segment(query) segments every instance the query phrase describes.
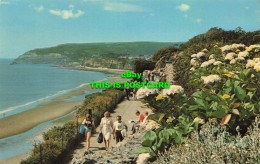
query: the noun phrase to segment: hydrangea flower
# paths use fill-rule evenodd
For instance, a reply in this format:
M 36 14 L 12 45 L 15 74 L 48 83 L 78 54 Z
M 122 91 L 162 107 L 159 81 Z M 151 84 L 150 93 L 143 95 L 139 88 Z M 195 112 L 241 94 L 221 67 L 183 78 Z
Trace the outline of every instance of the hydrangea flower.
M 233 58 L 237 55 L 233 52 L 230 52 L 232 53 L 228 53 L 225 57 L 225 60 L 230 60 L 235 59 Z
M 209 56 L 209 59 L 214 59 L 214 56 L 216 55 L 212 54 Z
M 195 58 L 192 58 L 190 62 L 191 65 L 196 66 L 198 63 Z
M 255 66 L 256 62 L 253 60 L 247 60 L 246 68 L 253 67 Z
M 184 92 L 184 88 L 183 90 L 182 86 L 176 85 L 171 85 L 170 87 L 162 90 L 162 95 L 164 96 L 168 96 L 172 94 L 183 93 Z
M 153 94 L 158 93 L 158 89 L 156 88 L 150 88 L 144 87 L 146 88 L 142 88 L 138 89 L 137 94 L 136 92 L 137 99 L 140 99 L 150 95 L 151 94 Z
M 244 52 L 239 52 L 238 57 L 243 57 L 244 58 L 248 56 L 249 54 L 249 52 L 247 51 L 242 51 Z
M 255 64 L 254 69 L 259 72 L 260 70 L 260 62 L 259 62 Z
M 212 64 L 215 65 L 219 65 L 223 63 L 220 61 L 216 61 Z
M 243 57 L 239 57 L 235 59 L 241 61 L 245 60 L 245 58 Z
M 189 70 L 191 71 L 195 71 L 195 68 L 193 67 Z
M 236 64 L 236 60 L 234 59 L 233 58 L 230 62 L 230 64 Z
M 221 79 L 219 75 L 210 75 L 208 76 L 202 76 L 201 78 L 204 82 L 204 84 L 212 83 L 221 81 Z
M 200 58 L 206 55 L 205 54 L 204 52 L 200 52 L 196 54 L 198 55 L 195 57 Z
M 196 58 L 197 56 L 197 54 L 192 54 L 191 56 L 192 58 Z
M 147 131 L 152 130 L 159 128 L 159 124 L 156 122 L 152 120 L 150 120 L 146 127 L 146 129 Z

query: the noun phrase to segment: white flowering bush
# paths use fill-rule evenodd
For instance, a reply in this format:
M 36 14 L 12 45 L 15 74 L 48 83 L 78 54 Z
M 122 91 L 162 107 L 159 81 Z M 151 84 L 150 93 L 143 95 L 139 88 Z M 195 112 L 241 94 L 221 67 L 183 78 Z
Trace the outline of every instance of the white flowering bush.
M 161 125 L 158 129 L 148 128 L 149 134 L 153 136 L 151 140 L 144 141 L 141 148 L 136 152 L 143 153 L 149 152 L 152 156 L 157 156 L 161 152 L 167 150 L 171 144 L 175 145 L 185 143 L 189 137 L 192 131 L 199 131 L 203 129 L 203 125 L 208 124 L 208 122 L 218 124 L 227 128 L 228 133 L 235 136 L 239 133 L 245 134 L 248 128 L 252 123 L 256 116 L 260 115 L 260 64 L 260 46 L 256 45 L 252 45 L 247 47 L 243 44 L 222 45 L 217 43 L 214 45 L 207 46 L 206 49 L 202 48 L 197 51 L 198 53 L 191 51 L 193 53 L 187 54 L 189 59 L 183 57 L 184 64 L 174 63 L 180 65 L 182 69 L 186 69 L 189 73 L 186 83 L 181 85 L 174 85 L 167 89 L 163 89 L 159 95 L 151 95 L 146 98 L 147 103 L 156 113 L 147 118 L 156 122 Z M 194 92 L 185 94 L 188 88 Z M 197 162 L 189 158 L 191 163 Z M 235 131 L 238 126 L 240 127 L 239 131 Z M 176 67 L 177 72 L 180 68 Z M 186 161 L 178 161 L 181 162 L 188 162 Z
M 150 88 L 144 87 L 146 88 L 141 87 L 140 90 L 139 88 L 136 94 L 137 99 L 141 99 L 146 97 L 152 94 L 158 93 L 158 89 L 156 88 Z
M 175 95 L 173 94 L 183 93 L 184 91 L 183 87 L 179 85 L 171 85 L 170 87 L 162 90 L 162 95 L 164 96 Z

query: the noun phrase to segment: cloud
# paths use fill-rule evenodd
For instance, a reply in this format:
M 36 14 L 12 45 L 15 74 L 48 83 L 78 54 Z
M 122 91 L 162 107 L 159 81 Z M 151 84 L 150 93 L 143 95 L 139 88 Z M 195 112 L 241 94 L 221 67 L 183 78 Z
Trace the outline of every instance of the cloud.
M 142 12 L 145 10 L 140 6 L 131 4 L 123 3 L 104 3 L 104 10 L 108 11 L 121 12 Z
M 33 8 L 37 11 L 40 12 L 44 10 L 44 6 L 40 5 L 42 6 L 37 7 Z
M 152 17 L 156 15 L 153 13 L 150 14 L 151 18 Z
M 10 2 L 0 0 L 0 5 L 5 5 L 10 4 Z
M 204 20 L 200 18 L 199 18 L 195 20 L 197 23 L 200 23 Z
M 77 10 L 77 13 L 73 13 L 74 6 L 72 5 L 69 6 L 70 9 L 68 10 L 49 10 L 49 14 L 50 12 L 51 14 L 59 16 L 63 19 L 76 18 L 84 14 L 84 12 L 80 10 Z
M 248 10 L 250 8 L 247 6 L 245 6 L 245 9 Z
M 179 6 L 177 6 L 178 9 L 184 12 L 185 12 L 190 9 L 190 6 L 186 4 L 182 4 Z

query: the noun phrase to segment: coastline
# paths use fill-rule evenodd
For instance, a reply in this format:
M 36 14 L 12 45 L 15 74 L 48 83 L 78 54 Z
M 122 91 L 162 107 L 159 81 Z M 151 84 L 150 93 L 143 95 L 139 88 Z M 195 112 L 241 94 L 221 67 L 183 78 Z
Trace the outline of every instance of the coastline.
M 56 67 L 66 69 L 72 69 L 81 70 L 90 71 L 94 71 L 106 73 L 115 74 L 121 74 L 121 73 L 129 71 L 132 72 L 131 70 L 118 69 L 106 68 L 101 67 L 95 68 L 95 67 L 79 66 L 55 66 Z
M 39 124 L 44 122 L 49 121 L 67 114 L 75 110 L 77 108 L 74 106 L 82 105 L 83 101 L 75 101 L 73 102 L 56 102 L 52 104 L 39 106 L 40 107 L 33 108 L 23 112 L 4 118 L 0 120 L 0 130 L 1 128 L 0 135 L 0 139 L 18 134 L 25 132 L 29 130 Z M 19 124 L 16 123 L 19 122 Z
M 84 91 L 96 90 L 95 88 L 91 88 L 90 84 L 81 88 L 72 91 L 68 93 L 55 98 L 49 101 L 40 104 L 34 108 L 28 110 L 14 115 L 9 116 L 3 119 L 0 119 L 0 129 L 1 127 L 0 135 L 0 139 L 24 133 L 40 124 L 56 119 L 59 119 L 55 121 L 51 125 L 42 130 L 38 132 L 36 137 L 31 139 L 42 140 L 42 134 L 47 131 L 54 126 L 60 126 L 69 120 L 73 119 L 73 114 L 69 114 L 74 112 L 76 108 L 75 106 L 79 106 L 83 104 L 84 98 Z M 22 160 L 29 156 L 30 151 L 22 154 L 14 155 L 13 157 L 7 158 L 3 160 L 0 160 L 0 164 L 3 163 L 18 163 Z M 122 78 L 119 73 L 122 71 L 113 71 L 113 75 L 104 80 L 108 82 L 123 82 L 129 80 L 126 78 Z M 66 102 L 66 100 L 79 95 L 83 96 L 82 100 L 78 101 Z M 66 69 L 72 69 L 71 67 Z M 95 71 L 94 69 L 90 71 Z M 68 114 L 71 115 L 67 117 Z M 63 118 L 64 115 L 66 118 Z M 19 124 L 16 123 L 19 122 Z

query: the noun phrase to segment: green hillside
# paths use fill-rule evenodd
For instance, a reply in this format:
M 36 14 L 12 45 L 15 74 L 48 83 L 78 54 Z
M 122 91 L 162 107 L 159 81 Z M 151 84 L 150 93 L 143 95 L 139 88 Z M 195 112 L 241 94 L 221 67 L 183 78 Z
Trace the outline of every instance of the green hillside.
M 77 63 L 82 65 L 93 66 L 100 66 L 104 59 L 111 59 L 116 61 L 126 59 L 146 59 L 150 57 L 157 51 L 162 48 L 167 47 L 176 46 L 182 43 L 160 42 L 116 42 L 114 43 L 76 43 L 64 44 L 53 47 L 46 48 L 42 48 L 31 50 L 18 57 L 14 62 L 19 63 L 25 63 L 44 64 L 46 63 L 51 64 L 55 64 L 68 65 Z M 110 63 L 107 67 L 113 67 Z M 123 66 L 126 63 L 123 61 Z

